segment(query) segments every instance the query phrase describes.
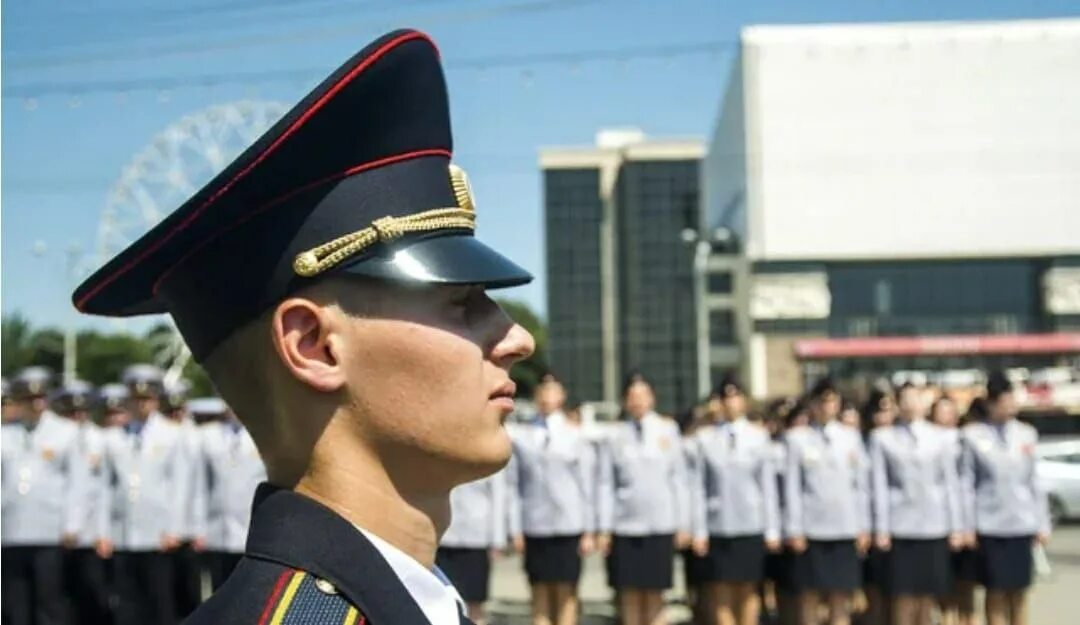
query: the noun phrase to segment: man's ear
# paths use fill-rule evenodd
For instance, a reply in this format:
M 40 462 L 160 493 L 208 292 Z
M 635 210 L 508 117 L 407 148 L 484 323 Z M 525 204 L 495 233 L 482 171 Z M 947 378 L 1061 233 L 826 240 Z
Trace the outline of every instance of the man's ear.
M 274 346 L 284 366 L 294 378 L 319 392 L 336 392 L 346 383 L 346 376 L 337 355 L 340 339 L 335 322 L 340 323 L 340 319 L 336 319 L 332 312 L 309 300 L 301 298 L 291 298 L 277 305 L 272 320 L 271 329 Z

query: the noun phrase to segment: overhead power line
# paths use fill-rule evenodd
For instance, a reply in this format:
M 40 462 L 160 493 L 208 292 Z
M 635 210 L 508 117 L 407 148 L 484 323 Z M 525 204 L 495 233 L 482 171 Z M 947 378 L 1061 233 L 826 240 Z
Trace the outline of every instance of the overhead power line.
M 434 13 L 427 13 L 399 18 L 392 23 L 373 23 L 371 19 L 342 23 L 338 19 L 333 25 L 304 29 L 291 29 L 287 32 L 234 36 L 221 40 L 201 42 L 178 42 L 159 45 L 134 46 L 118 49 L 89 49 L 85 51 L 70 50 L 60 55 L 43 55 L 19 58 L 9 54 L 4 69 L 17 71 L 27 69 L 50 69 L 118 62 L 142 61 L 231 50 L 306 43 L 344 36 L 356 36 L 360 33 L 384 30 L 400 25 L 401 19 L 419 20 L 429 25 L 468 22 L 521 13 L 545 12 L 598 1 L 594 0 L 527 0 L 511 4 L 450 10 Z
M 130 79 L 83 81 L 42 81 L 3 86 L 3 97 L 26 98 L 37 98 L 57 95 L 70 96 L 148 91 L 168 91 L 188 87 L 245 86 L 314 80 L 326 73 L 326 66 L 293 69 L 172 76 L 145 77 Z M 721 52 L 732 49 L 739 44 L 735 41 L 716 40 L 704 42 L 658 46 L 531 54 L 490 56 L 461 59 L 457 61 L 449 59 L 446 64 L 449 69 L 479 70 L 564 64 L 574 66 L 595 62 L 672 58 Z

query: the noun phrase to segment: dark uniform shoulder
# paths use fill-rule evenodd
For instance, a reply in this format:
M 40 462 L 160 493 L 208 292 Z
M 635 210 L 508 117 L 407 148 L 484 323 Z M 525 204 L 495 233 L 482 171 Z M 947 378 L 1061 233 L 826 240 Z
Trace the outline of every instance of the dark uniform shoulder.
M 364 625 L 368 620 L 340 594 L 332 584 L 307 572 L 260 559 L 244 558 L 224 584 L 185 621 L 185 625 L 247 624 L 252 625 Z

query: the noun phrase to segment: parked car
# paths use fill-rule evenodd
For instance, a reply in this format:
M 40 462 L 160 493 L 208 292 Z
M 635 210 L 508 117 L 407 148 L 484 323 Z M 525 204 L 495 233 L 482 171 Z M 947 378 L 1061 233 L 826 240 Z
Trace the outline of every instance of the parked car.
M 1039 444 L 1036 450 L 1038 458 L 1036 471 L 1040 483 L 1048 494 L 1051 517 L 1055 525 L 1064 520 L 1080 519 L 1080 438 L 1067 438 L 1069 439 L 1049 440 Z

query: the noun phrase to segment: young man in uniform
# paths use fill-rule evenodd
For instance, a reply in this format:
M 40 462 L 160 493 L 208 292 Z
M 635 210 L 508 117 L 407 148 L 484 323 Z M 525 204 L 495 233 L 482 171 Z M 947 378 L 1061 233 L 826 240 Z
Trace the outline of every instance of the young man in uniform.
M 196 527 L 199 523 L 193 503 L 196 499 L 194 490 L 202 485 L 195 481 L 193 472 L 190 478 L 191 494 L 178 503 L 183 507 L 183 525 L 179 538 L 181 543 L 170 555 L 173 570 L 174 600 L 179 620 L 192 613 L 202 600 L 202 576 L 204 543 L 197 540 Z M 182 379 L 163 380 L 163 390 L 160 400 L 160 411 L 165 418 L 179 427 L 186 457 L 190 459 L 189 470 L 194 471 L 194 461 L 200 454 L 200 437 L 197 427 L 186 406 L 190 383 Z
M 65 554 L 65 579 L 76 623 L 96 624 L 109 622 L 109 593 L 105 564 L 95 551 L 97 536 L 97 521 L 104 488 L 102 467 L 103 431 L 89 416 L 95 400 L 94 388 L 87 382 L 75 379 L 64 383 L 53 396 L 52 405 L 55 412 L 77 426 L 78 458 L 82 465 L 85 482 L 81 527 L 76 546 Z
M 58 416 L 48 408 L 47 396 L 52 378 L 51 372 L 41 367 L 31 367 L 22 371 L 12 382 L 12 395 L 19 408 L 19 419 L 3 425 L 0 455 L 3 509 L 0 515 L 2 543 L 2 607 L 4 624 L 67 624 L 69 616 L 65 596 L 63 569 L 65 551 L 76 545 L 83 518 L 82 509 L 86 496 L 78 445 L 78 429 L 75 424 Z
M 196 486 L 193 490 L 194 532 L 195 542 L 205 546 L 205 560 L 210 571 L 212 587 L 217 590 L 231 574 L 242 557 L 251 517 L 251 501 L 259 484 L 266 480 L 266 470 L 250 435 L 222 399 L 216 397 L 194 398 L 186 404 L 195 422 L 202 424 L 197 428 L 200 441 L 194 467 Z
M 452 149 L 446 88 L 437 50 L 429 38 L 416 31 L 397 31 L 378 39 L 344 64 L 195 196 L 77 289 L 73 300 L 82 311 L 106 315 L 170 312 L 194 355 L 252 435 L 267 466 L 269 483 L 258 492 L 245 557 L 222 588 L 188 620 L 193 623 L 457 623 L 464 619 L 454 591 L 432 567 L 439 536 L 449 523 L 449 493 L 454 486 L 492 474 L 508 462 L 512 447 L 502 421 L 514 409 L 509 367 L 533 352 L 533 339 L 485 295 L 485 289 L 525 284 L 532 276 L 473 237 L 476 215 L 465 173 L 450 163 Z
M 105 486 L 105 495 L 98 522 L 98 554 L 104 558 L 113 558 L 117 601 L 115 619 L 116 625 L 170 624 L 176 622 L 175 581 L 172 554 L 178 548 L 184 525 L 184 503 L 190 496 L 190 463 L 180 427 L 159 413 L 163 371 L 151 365 L 139 364 L 128 367 L 123 374 L 123 382 L 128 389 L 130 418 L 123 427 L 110 427 L 105 433 L 102 458 Z

